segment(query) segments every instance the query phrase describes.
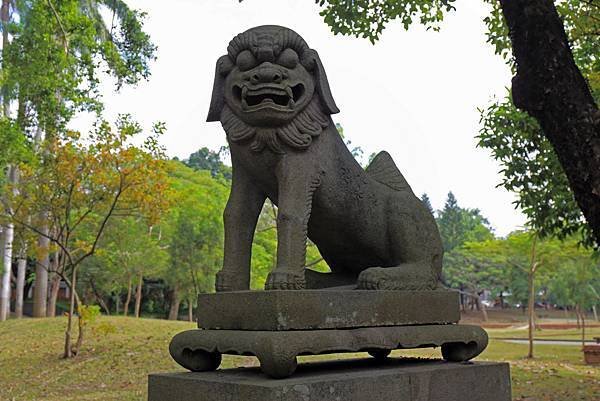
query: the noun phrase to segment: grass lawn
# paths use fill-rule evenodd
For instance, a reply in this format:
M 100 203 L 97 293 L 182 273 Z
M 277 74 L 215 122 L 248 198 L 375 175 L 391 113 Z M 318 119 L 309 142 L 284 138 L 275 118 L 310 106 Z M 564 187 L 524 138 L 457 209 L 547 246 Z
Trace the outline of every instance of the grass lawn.
M 82 354 L 72 360 L 61 360 L 65 322 L 65 318 L 11 320 L 0 323 L 0 401 L 96 400 L 109 401 L 146 400 L 147 373 L 183 370 L 168 356 L 167 345 L 174 333 L 194 327 L 191 323 L 117 317 L 100 317 L 89 329 Z M 600 367 L 585 366 L 579 346 L 535 345 L 536 360 L 526 360 L 527 346 L 493 339 L 479 360 L 510 361 L 513 386 L 513 400 L 555 401 L 600 400 Z M 539 338 L 579 338 L 576 330 L 548 330 L 535 333 Z M 222 367 L 257 365 L 255 358 L 224 356 Z M 394 352 L 395 356 L 439 357 L 439 350 L 427 349 L 407 352 Z M 503 330 L 488 330 L 490 337 L 526 337 L 526 330 Z M 589 330 L 588 338 L 600 335 L 600 328 Z M 321 357 L 301 357 L 300 362 L 312 359 Z M 358 355 L 340 355 L 339 357 L 355 357 Z

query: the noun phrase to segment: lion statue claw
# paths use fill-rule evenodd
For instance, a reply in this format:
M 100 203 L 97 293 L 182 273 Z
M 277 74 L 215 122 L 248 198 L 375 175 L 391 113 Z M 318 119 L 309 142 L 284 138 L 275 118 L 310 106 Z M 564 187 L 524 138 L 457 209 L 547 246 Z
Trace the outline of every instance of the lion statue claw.
M 339 112 L 331 94 L 326 74 L 318 54 L 294 31 L 280 26 L 259 26 L 237 35 L 229 44 L 226 54 L 217 61 L 213 91 L 207 121 L 220 121 L 227 135 L 233 168 L 232 187 L 224 214 L 225 239 L 223 269 L 217 274 L 216 291 L 249 290 L 251 249 L 258 216 L 267 197 L 278 206 L 277 227 L 277 265 L 268 277 L 265 288 L 269 290 L 289 290 L 355 285 L 360 289 L 377 290 L 412 290 L 435 289 L 439 284 L 442 262 L 442 247 L 439 233 L 433 216 L 415 195 L 387 152 L 380 152 L 366 169 L 362 168 L 347 149 L 330 116 Z M 331 269 L 331 273 L 318 273 L 305 268 L 307 237 L 312 240 Z

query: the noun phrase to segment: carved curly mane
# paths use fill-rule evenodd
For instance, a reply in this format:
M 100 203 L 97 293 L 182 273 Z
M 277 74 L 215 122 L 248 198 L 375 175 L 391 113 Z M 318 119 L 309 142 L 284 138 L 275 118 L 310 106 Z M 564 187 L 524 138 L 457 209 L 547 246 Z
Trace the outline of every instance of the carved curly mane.
M 321 109 L 318 99 L 313 99 L 293 120 L 286 124 L 279 127 L 254 127 L 249 125 L 234 114 L 226 104 L 222 111 L 220 120 L 229 140 L 236 143 L 253 140 L 249 148 L 256 152 L 261 152 L 266 146 L 275 153 L 285 153 L 281 145 L 281 141 L 290 148 L 300 150 L 308 148 L 312 142 L 312 138 L 320 135 L 324 128 L 329 125 L 329 118 Z

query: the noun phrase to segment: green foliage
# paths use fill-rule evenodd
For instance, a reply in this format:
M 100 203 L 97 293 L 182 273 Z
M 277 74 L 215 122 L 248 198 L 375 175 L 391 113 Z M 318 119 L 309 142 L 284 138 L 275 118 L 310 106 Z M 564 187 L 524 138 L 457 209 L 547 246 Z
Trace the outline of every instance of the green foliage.
M 482 113 L 481 122 L 482 126 L 478 138 L 480 146 L 490 150 L 493 158 L 501 164 L 502 180 L 500 186 L 517 194 L 517 200 L 513 203 L 528 217 L 528 225 L 543 237 L 556 236 L 562 239 L 578 234 L 585 246 L 593 246 L 593 236 L 576 202 L 563 169 L 551 145 L 544 135 L 536 120 L 518 110 L 509 99 L 503 101 L 492 104 Z
M 51 222 L 51 241 L 60 247 L 66 258 L 68 267 L 73 267 L 94 253 L 109 220 L 118 215 L 143 215 L 151 222 L 157 220 L 166 205 L 164 196 L 166 171 L 161 148 L 156 146 L 156 136 L 160 134 L 160 127 L 156 127 L 153 133 L 146 136 L 142 146 L 134 146 L 129 142 L 141 133 L 141 128 L 128 116 L 120 116 L 114 128 L 104 121 L 99 121 L 93 131 L 84 139 L 76 132 L 69 132 L 63 139 L 44 142 L 43 160 L 29 163 L 22 163 L 18 166 L 21 176 L 16 196 L 7 199 L 12 220 L 19 226 L 40 235 L 43 226 Z
M 512 102 L 509 92 L 504 100 L 494 102 L 485 109 L 481 109 L 481 129 L 478 136 L 479 146 L 491 150 L 493 158 L 501 163 L 503 178 L 500 185 L 508 190 L 516 193 L 518 198 L 515 203 L 528 218 L 528 225 L 544 237 L 553 236 L 563 239 L 573 235 L 578 235 L 582 244 L 589 247 L 596 245 L 590 229 L 579 208 L 560 163 L 551 145 L 544 135 L 536 120 L 517 109 Z M 556 3 L 557 9 L 563 20 L 565 30 L 570 40 L 573 56 L 578 67 L 589 83 L 593 95 L 597 103 L 600 98 L 600 60 L 597 56 L 600 52 L 600 8 L 593 2 L 582 0 L 570 0 Z M 488 42 L 494 46 L 496 53 L 502 55 L 514 70 L 514 61 L 511 56 L 511 46 L 507 28 L 498 1 L 486 0 L 492 7 L 491 14 L 484 20 L 488 28 Z
M 36 127 L 51 135 L 60 134 L 75 112 L 82 110 L 100 112 L 102 108 L 98 86 L 101 74 L 108 74 L 116 78 L 117 89 L 124 84 L 132 84 L 149 76 L 149 62 L 154 59 L 155 48 L 148 36 L 142 29 L 144 14 L 131 9 L 122 1 L 63 0 L 59 1 L 17 1 L 13 10 L 13 18 L 9 28 L 13 38 L 3 51 L 2 68 L 2 85 L 8 100 L 16 100 L 19 105 L 18 120 L 25 132 Z M 103 9 L 113 13 L 110 28 L 102 15 Z
M 350 2 L 346 0 L 315 0 L 322 8 L 320 14 L 324 19 L 325 23 L 330 26 L 334 34 L 352 35 L 369 39 L 373 43 L 378 40 L 387 23 L 397 18 L 406 30 L 415 22 L 422 24 L 428 29 L 439 30 L 439 23 L 444 19 L 444 13 L 454 10 L 453 4 L 456 0 L 399 0 L 395 1 L 377 0 L 357 0 Z
M 222 160 L 223 156 L 228 152 L 228 148 L 224 146 L 217 152 L 212 151 L 205 147 L 204 147 L 191 154 L 188 159 L 184 161 L 185 165 L 196 170 L 208 170 L 213 177 L 220 175 L 230 181 L 232 177 L 232 172 L 231 167 L 224 164 Z
M 475 293 L 483 289 L 491 290 L 493 296 L 499 296 L 500 292 L 508 292 L 511 303 L 525 305 L 528 299 L 528 281 L 532 260 L 534 235 L 530 232 L 515 232 L 504 238 L 491 239 L 481 242 L 468 242 L 446 254 L 444 258 L 444 280 L 450 287 L 467 289 Z M 562 307 L 580 305 L 588 308 L 600 301 L 596 294 L 600 289 L 598 260 L 593 256 L 592 252 L 578 246 L 576 241 L 572 239 L 561 240 L 547 239 L 537 241 L 534 262 L 538 264 L 534 278 L 537 300 L 555 303 Z
M 120 294 L 124 291 L 126 292 L 131 281 L 141 273 L 150 277 L 156 276 L 165 269 L 169 262 L 168 253 L 164 245 L 164 240 L 160 238 L 160 227 L 152 230 L 148 220 L 142 216 L 133 215 L 118 217 L 110 220 L 101 241 L 96 255 L 85 261 L 80 280 L 81 292 L 86 293 L 85 289 L 90 288 L 92 280 L 97 290 L 104 294 Z
M 566 256 L 561 264 L 560 269 L 555 270 L 548 281 L 548 288 L 549 300 L 554 303 L 563 306 L 579 306 L 585 310 L 594 306 L 600 304 L 600 263 L 598 259 L 591 256 L 590 252 L 580 251 L 578 252 L 571 252 Z
M 196 171 L 177 161 L 171 161 L 172 169 L 170 180 L 173 204 L 165 221 L 163 233 L 169 246 L 169 262 L 161 276 L 172 288 L 177 287 L 186 297 L 194 299 L 199 292 L 210 292 L 214 290 L 214 275 L 220 269 L 222 261 L 223 233 L 222 215 L 229 190 L 229 182 L 221 176 L 213 178 L 208 170 Z
M 504 100 L 494 102 L 485 109 L 481 109 L 481 128 L 478 136 L 479 146 L 491 150 L 493 158 L 501 164 L 502 181 L 499 185 L 517 194 L 518 198 L 515 203 L 528 218 L 528 225 L 543 237 L 554 236 L 563 239 L 577 234 L 582 244 L 589 247 L 596 245 L 591 231 L 578 206 L 561 165 L 551 145 L 544 135 L 536 120 L 517 109 L 512 102 L 509 92 Z M 563 20 L 565 29 L 570 39 L 574 58 L 581 72 L 587 78 L 596 101 L 600 100 L 600 61 L 597 56 L 600 52 L 600 8 L 589 1 L 571 0 L 555 4 Z M 510 40 L 507 28 L 501 13 L 499 2 L 487 0 L 492 6 L 491 14 L 484 19 L 488 29 L 488 40 L 495 48 L 496 53 L 502 55 L 514 69 L 514 61 L 511 56 Z
M 0 153 L 0 195 L 2 192 L 6 177 L 5 170 L 8 165 L 26 161 L 31 159 L 32 155 L 32 151 L 26 138 L 19 126 L 16 122 L 8 118 L 2 117 L 0 120 L 0 149 L 3 149 Z
M 436 220 L 440 231 L 444 248 L 446 252 L 460 246 L 466 242 L 483 241 L 493 238 L 493 233 L 486 218 L 482 217 L 478 209 L 466 209 L 459 206 L 453 193 L 449 192 L 446 202 L 443 209 L 438 211 Z
M 434 210 L 431 203 L 429 196 L 425 193 L 424 192 L 421 196 L 421 200 L 425 206 L 433 216 L 434 213 Z
M 86 305 L 80 304 L 77 309 L 77 313 L 79 314 L 81 324 L 84 326 L 94 322 L 99 315 L 100 317 L 100 307 L 97 305 Z
M 579 69 L 590 82 L 592 91 L 597 93 L 594 98 L 598 99 L 597 92 L 599 88 L 600 70 L 600 61 L 597 56 L 600 52 L 600 42 L 598 38 L 600 34 L 600 9 L 597 2 L 588 0 L 567 0 L 567 1 L 554 2 L 558 12 L 562 19 L 566 33 L 569 38 L 574 59 Z M 495 0 L 484 0 L 490 7 L 490 14 L 484 18 L 487 29 L 487 42 L 494 46 L 495 52 L 503 57 L 514 68 L 514 59 L 512 58 L 511 45 L 508 29 L 504 20 L 499 2 Z

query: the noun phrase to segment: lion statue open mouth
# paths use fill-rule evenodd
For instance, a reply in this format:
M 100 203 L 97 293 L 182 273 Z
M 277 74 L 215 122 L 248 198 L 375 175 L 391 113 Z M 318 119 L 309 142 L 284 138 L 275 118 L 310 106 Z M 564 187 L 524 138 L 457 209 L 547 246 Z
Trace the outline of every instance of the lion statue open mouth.
M 280 26 L 258 26 L 238 35 L 229 43 L 227 54 L 218 59 L 208 121 L 221 121 L 230 145 L 233 170 L 232 188 L 224 215 L 225 232 L 224 265 L 217 275 L 216 290 L 221 291 L 249 289 L 251 249 L 257 219 L 267 197 L 278 206 L 277 226 L 278 230 L 277 265 L 267 278 L 266 289 L 288 289 L 321 288 L 354 284 L 360 289 L 436 289 L 441 278 L 442 248 L 438 230 L 432 215 L 414 194 L 388 153 L 380 152 L 365 170 L 357 163 L 344 144 L 329 115 L 339 112 L 333 99 L 323 66 L 317 53 L 294 31 Z M 331 269 L 331 273 L 318 273 L 304 268 L 307 236 L 314 242 Z

